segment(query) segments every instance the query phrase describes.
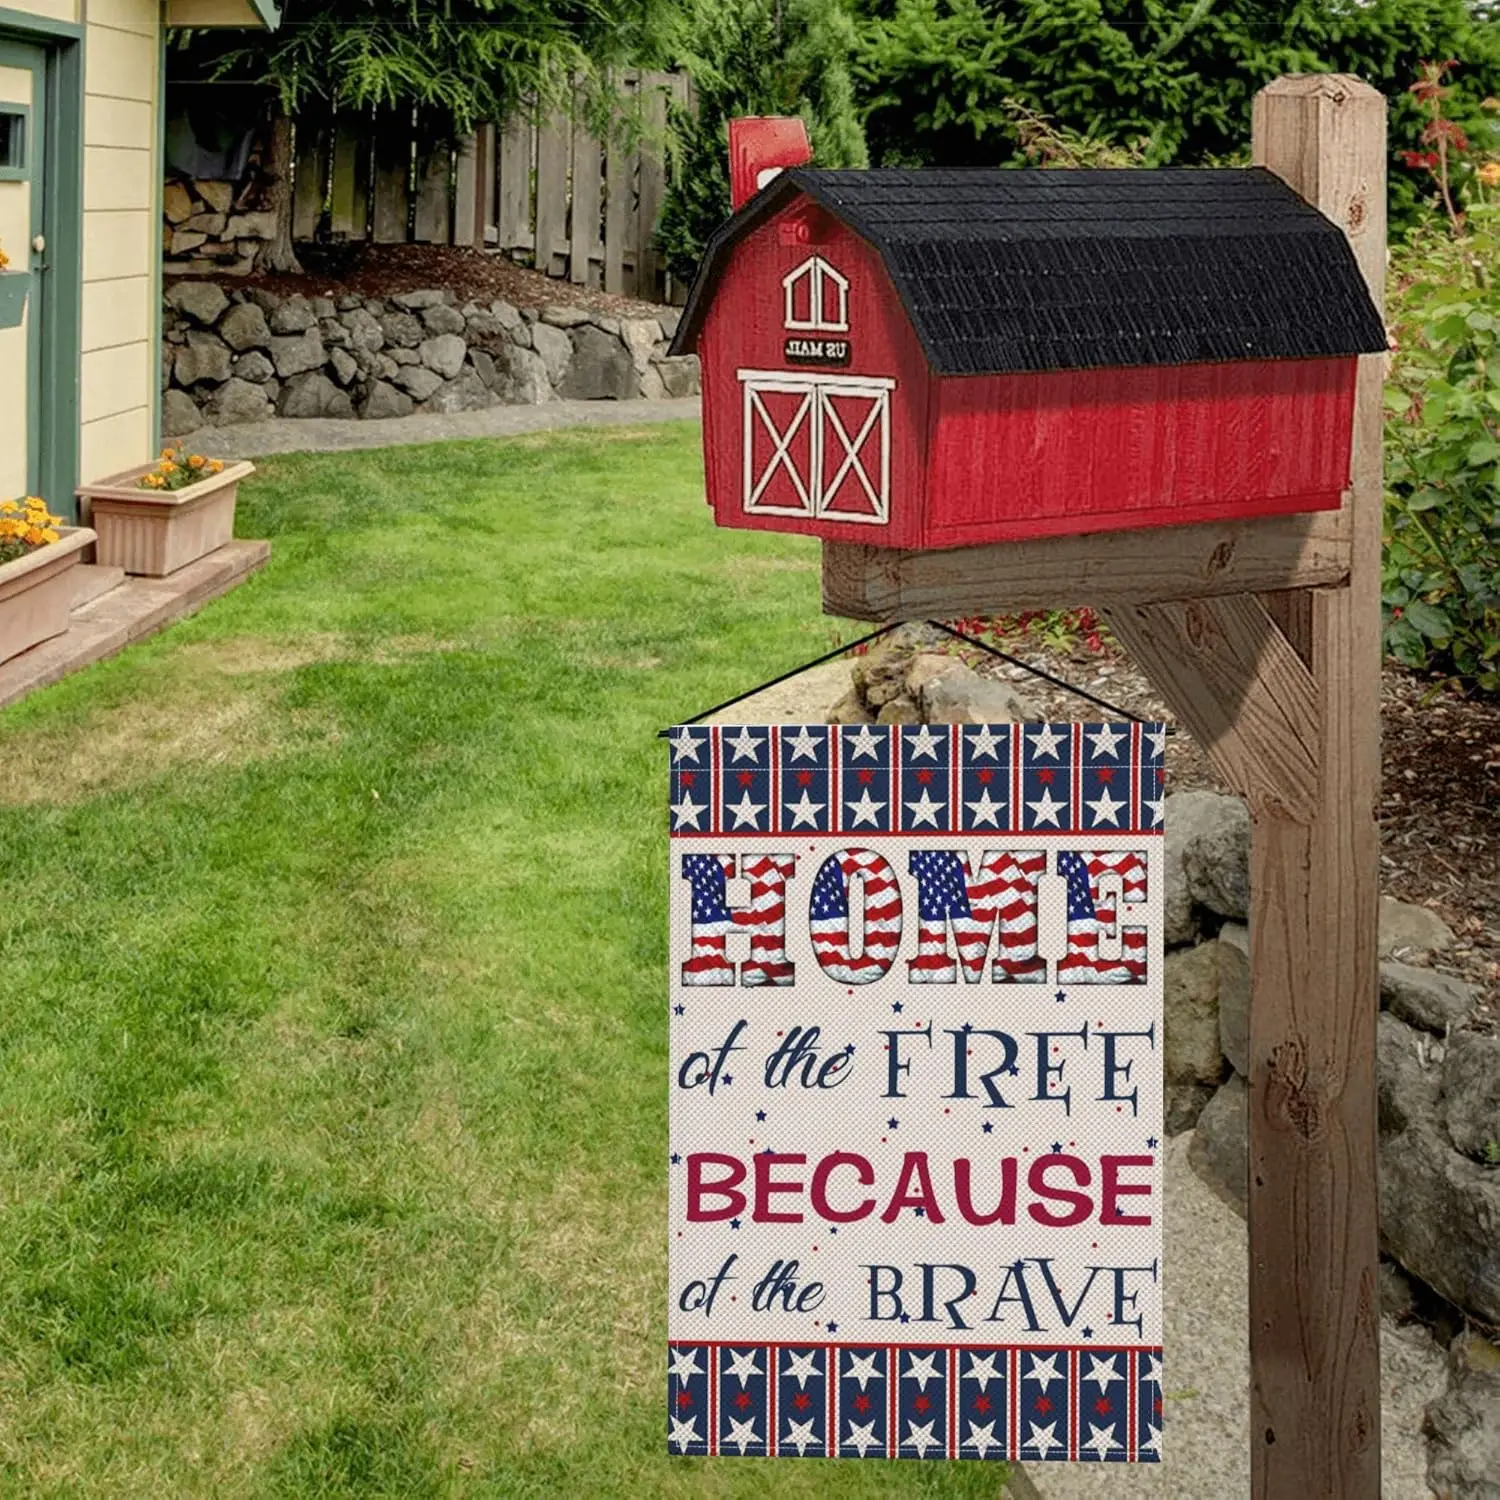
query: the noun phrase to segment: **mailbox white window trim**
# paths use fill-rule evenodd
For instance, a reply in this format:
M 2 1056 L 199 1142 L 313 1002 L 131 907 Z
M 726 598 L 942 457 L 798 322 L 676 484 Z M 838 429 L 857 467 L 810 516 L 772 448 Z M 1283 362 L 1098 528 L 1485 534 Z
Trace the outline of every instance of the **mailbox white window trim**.
M 743 387 L 743 507 L 746 513 L 828 519 L 881 526 L 888 522 L 890 493 L 890 395 L 897 382 L 891 378 L 816 374 L 792 375 L 779 371 L 742 370 L 737 373 Z M 871 502 L 871 514 L 829 509 L 844 484 L 857 482 Z M 870 411 L 852 436 L 833 403 L 840 396 L 871 401 Z M 776 474 L 784 469 L 801 502 L 796 505 L 773 505 L 762 498 Z M 779 427 L 761 398 L 770 393 L 802 397 L 783 427 Z M 809 445 L 808 473 L 800 474 L 791 448 L 806 423 Z M 771 455 L 757 473 L 754 453 L 756 432 L 762 427 L 773 445 Z M 823 482 L 825 454 L 835 445 L 838 466 L 826 487 Z M 865 454 L 872 437 L 878 439 L 874 465 Z
M 848 312 L 848 279 L 820 256 L 815 255 L 804 261 L 783 278 L 784 302 L 784 327 L 790 331 L 844 332 L 849 331 Z M 808 280 L 809 302 L 809 317 L 800 320 L 795 314 L 795 304 L 798 285 L 804 279 Z M 836 319 L 830 320 L 825 316 L 827 291 L 831 283 L 836 299 Z

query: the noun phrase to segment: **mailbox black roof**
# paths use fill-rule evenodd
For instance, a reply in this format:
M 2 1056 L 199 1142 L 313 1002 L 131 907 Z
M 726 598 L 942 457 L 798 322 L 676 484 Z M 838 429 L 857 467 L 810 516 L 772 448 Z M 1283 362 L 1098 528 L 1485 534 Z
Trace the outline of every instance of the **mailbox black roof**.
M 801 192 L 816 201 L 878 251 L 934 370 L 952 375 L 1339 356 L 1384 350 L 1387 336 L 1346 239 L 1337 227 L 1266 169 L 1014 170 L 832 170 L 797 167 L 775 178 L 713 235 L 693 285 L 672 351 L 691 352 L 733 244 Z

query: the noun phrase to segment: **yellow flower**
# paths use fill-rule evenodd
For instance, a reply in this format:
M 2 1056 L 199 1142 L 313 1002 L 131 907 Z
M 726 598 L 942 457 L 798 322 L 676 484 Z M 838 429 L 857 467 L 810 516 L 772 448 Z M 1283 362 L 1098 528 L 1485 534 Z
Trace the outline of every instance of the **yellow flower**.
M 200 455 L 195 454 L 189 457 L 188 462 L 188 466 L 193 469 L 199 469 L 203 467 L 205 463 L 205 459 Z
M 177 465 L 169 459 L 164 459 L 160 466 L 161 473 L 166 474 L 170 474 L 176 471 Z
M 11 514 L 17 510 L 17 502 L 11 498 L 0 502 L 0 513 Z
M 1493 188 L 1500 185 L 1500 161 L 1489 161 L 1481 165 L 1478 170 L 1477 175 L 1481 183 L 1488 188 Z
M 216 459 L 211 461 L 210 466 L 211 472 L 216 474 L 222 472 L 224 468 L 224 462 Z
M 45 532 L 42 528 L 32 525 L 26 528 L 24 539 L 29 546 L 37 546 L 43 544 Z
M 49 527 L 43 529 L 43 540 L 47 543 L 53 543 L 59 540 L 60 532 L 53 527 Z

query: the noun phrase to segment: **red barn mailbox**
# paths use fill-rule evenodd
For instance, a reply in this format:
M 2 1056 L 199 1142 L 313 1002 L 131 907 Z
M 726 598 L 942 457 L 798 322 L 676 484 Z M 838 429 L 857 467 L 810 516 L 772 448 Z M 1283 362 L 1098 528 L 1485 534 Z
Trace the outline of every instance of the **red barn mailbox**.
M 826 170 L 796 166 L 773 176 L 711 239 L 672 349 L 701 354 L 708 495 L 719 525 L 807 533 L 831 541 L 923 548 L 1336 508 L 1348 483 L 1357 354 L 1385 349 L 1384 328 L 1343 232 L 1267 170 Z

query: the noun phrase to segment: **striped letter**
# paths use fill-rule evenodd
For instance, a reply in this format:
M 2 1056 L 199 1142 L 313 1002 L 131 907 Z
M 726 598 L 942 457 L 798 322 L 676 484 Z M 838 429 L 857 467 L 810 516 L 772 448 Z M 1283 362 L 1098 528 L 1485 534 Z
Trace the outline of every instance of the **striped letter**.
M 873 983 L 888 973 L 898 951 L 902 928 L 902 899 L 895 872 L 887 860 L 873 850 L 854 848 L 837 851 L 824 861 L 814 882 L 810 903 L 810 931 L 816 957 L 827 975 L 841 984 Z M 850 885 L 857 878 L 862 883 L 864 903 L 863 928 L 859 954 L 855 954 L 849 901 Z
M 1145 903 L 1147 871 L 1145 855 L 1141 851 L 1115 850 L 1095 852 L 1062 851 L 1058 855 L 1058 873 L 1067 881 L 1067 954 L 1058 962 L 1057 977 L 1060 984 L 1142 984 L 1147 978 L 1147 926 L 1121 926 L 1120 905 Z
M 750 936 L 750 958 L 739 966 L 740 983 L 745 987 L 788 986 L 794 982 L 794 966 L 785 955 L 785 884 L 795 871 L 795 854 L 746 854 L 743 873 L 751 882 L 750 906 L 732 909 L 727 903 L 726 881 L 736 873 L 734 854 L 687 854 L 682 859 L 682 875 L 692 884 L 692 954 L 680 969 L 683 985 L 733 986 L 736 968 L 727 955 L 727 938 L 731 931 L 747 931 Z
M 955 983 L 960 963 L 967 984 L 981 980 L 992 935 L 998 927 L 999 938 L 992 973 L 993 982 L 1045 983 L 1047 965 L 1038 952 L 1038 885 L 1046 863 L 1045 851 L 987 850 L 981 855 L 977 877 L 971 875 L 968 856 L 955 851 L 923 849 L 909 854 L 909 867 L 919 884 L 919 940 L 917 956 L 907 962 L 909 983 Z M 949 923 L 959 951 L 957 964 L 949 950 Z

